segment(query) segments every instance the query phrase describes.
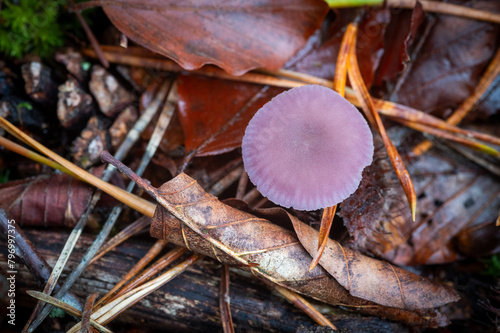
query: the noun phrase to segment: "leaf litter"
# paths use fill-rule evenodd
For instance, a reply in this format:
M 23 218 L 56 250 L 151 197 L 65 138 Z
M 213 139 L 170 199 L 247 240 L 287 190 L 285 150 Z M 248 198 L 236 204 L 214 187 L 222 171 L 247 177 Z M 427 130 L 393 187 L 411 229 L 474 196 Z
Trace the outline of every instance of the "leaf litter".
M 466 169 L 461 169 L 462 164 L 455 162 L 456 155 L 452 155 L 452 163 L 449 163 L 450 168 L 446 170 L 440 170 L 436 173 L 430 166 L 429 168 L 434 175 L 430 182 L 427 175 L 420 172 L 422 167 L 419 160 L 409 160 L 408 169 L 412 175 L 417 175 L 417 180 L 415 184 L 416 191 L 423 202 L 423 211 L 432 204 L 436 207 L 430 216 L 425 216 L 426 212 L 418 212 L 417 224 L 413 224 L 409 223 L 409 218 L 404 209 L 400 210 L 396 207 L 402 203 L 401 195 L 394 185 L 394 179 L 391 180 L 392 184 L 386 179 L 391 177 L 390 172 L 387 168 L 387 164 L 380 169 L 375 169 L 383 164 L 384 157 L 374 163 L 374 169 L 368 171 L 364 173 L 368 175 L 371 171 L 373 177 L 366 178 L 370 180 L 361 187 L 359 191 L 352 200 L 348 199 L 343 206 L 340 212 L 350 229 L 356 236 L 354 246 L 364 251 L 373 253 L 381 257 L 388 258 L 395 263 L 423 264 L 455 260 L 460 257 L 453 250 L 451 243 L 461 228 L 464 228 L 481 221 L 490 219 L 490 216 L 494 216 L 493 221 L 498 215 L 498 209 L 496 209 L 495 197 L 498 193 L 494 189 L 487 186 L 490 177 L 475 166 L 471 167 L 473 176 L 471 177 L 464 177 L 466 181 L 454 180 L 461 184 L 449 194 L 446 200 L 432 199 L 438 197 L 440 186 L 433 190 L 431 199 L 427 190 L 433 188 L 439 178 L 445 176 L 453 177 L 453 170 L 459 170 L 460 175 L 464 175 L 470 172 Z M 332 256 L 337 259 L 344 258 L 349 258 L 348 262 L 353 264 L 345 265 L 344 275 L 348 277 L 339 276 L 339 282 L 342 281 L 341 285 L 349 290 L 350 294 L 355 296 L 362 293 L 362 298 L 383 304 L 388 299 L 399 300 L 399 306 L 406 310 L 418 307 L 404 291 L 406 287 L 405 281 L 408 273 L 391 266 L 386 266 L 372 263 L 371 260 L 359 259 L 360 254 L 349 249 L 340 247 L 329 239 L 325 256 Z M 231 142 L 221 148 L 213 144 L 215 142 L 223 143 L 225 131 L 232 126 L 238 129 L 244 128 L 245 120 L 239 123 L 241 114 L 245 114 L 246 110 L 242 110 L 245 112 L 240 113 L 232 111 L 228 113 L 229 117 L 223 115 L 219 124 L 209 129 L 209 135 L 195 137 L 201 133 L 196 133 L 198 130 L 191 128 L 190 120 L 186 120 L 182 126 L 193 135 L 185 141 L 187 147 L 191 139 L 191 147 L 187 152 L 192 154 L 192 158 L 197 154 L 201 155 L 206 154 L 218 154 L 238 147 L 238 130 L 235 130 L 235 134 L 230 134 Z M 370 289 L 362 289 L 367 286 L 360 282 L 362 279 L 359 280 L 360 284 L 351 283 L 350 278 L 353 269 L 355 269 L 359 261 L 365 265 L 371 267 L 384 273 L 383 275 L 389 280 L 393 276 L 391 287 L 399 286 L 395 291 L 388 292 L 388 298 L 378 299 L 376 295 L 370 295 Z M 219 259 L 224 258 L 229 261 L 234 260 L 233 256 L 225 257 L 225 250 L 224 246 L 214 247 L 214 240 L 208 240 L 209 244 L 201 245 L 201 247 L 206 253 Z M 454 217 L 446 223 L 450 223 L 467 214 L 472 217 L 465 221 L 461 222 L 450 230 L 447 230 L 441 225 L 435 229 L 426 230 L 429 225 L 440 224 L 434 221 L 445 221 L 450 216 Z M 358 202 L 363 195 L 367 196 L 372 191 L 379 193 L 389 188 L 391 187 L 390 191 L 399 194 L 392 193 L 388 196 L 376 196 L 364 202 Z M 480 189 L 477 193 L 483 194 L 484 189 L 491 190 L 491 195 L 484 200 L 481 196 L 462 198 L 464 194 L 471 193 L 471 189 L 476 187 Z M 180 243 L 186 244 L 186 236 L 190 231 L 184 228 L 180 225 L 180 234 L 174 237 L 178 237 Z M 396 217 L 388 222 L 380 219 L 375 223 L 369 218 L 372 216 L 380 216 L 380 210 L 385 217 L 390 216 Z M 308 237 L 303 241 L 303 245 L 307 248 L 306 243 L 314 239 L 316 243 L 313 247 L 316 252 L 318 235 Z M 431 162 L 438 160 L 441 166 L 443 160 L 439 154 L 433 151 L 430 155 L 435 159 L 430 159 Z M 335 269 L 339 267 L 330 267 L 324 262 L 324 268 L 333 275 L 338 274 Z M 255 262 L 247 263 L 251 270 L 259 270 L 261 265 L 253 266 Z M 448 300 L 453 300 L 456 298 L 454 292 L 448 290 Z M 220 80 L 214 79 L 205 86 L 213 85 L 219 85 Z M 213 214 L 212 209 L 203 206 L 203 213 Z M 443 324 L 444 320 L 441 316 L 439 320 L 435 318 L 431 325 L 438 323 Z M 308 234 L 315 232 L 309 230 L 306 224 L 297 224 L 300 226 L 304 226 Z M 206 120 L 206 114 L 201 113 L 195 117 Z M 223 92 L 235 87 L 228 86 L 221 89 L 221 97 Z M 443 288 L 437 294 L 448 289 L 437 284 L 432 287 Z M 418 322 L 417 317 L 411 319 L 404 319 L 408 322 Z M 252 105 L 252 98 L 255 94 L 249 94 L 250 102 L 245 102 Z M 342 256 L 338 252 L 334 255 L 336 247 L 342 251 Z M 456 203 L 466 208 L 465 210 L 460 210 L 460 206 L 453 206 Z M 377 64 L 368 67 L 375 71 L 377 67 Z M 394 318 L 401 318 L 394 314 L 398 311 L 394 311 L 391 315 Z M 477 209 L 476 201 L 481 201 L 481 205 Z M 444 178 L 443 185 L 447 181 L 454 178 Z M 466 210 L 472 207 L 476 208 L 472 214 L 470 210 Z M 376 57 L 375 63 L 380 62 L 380 57 Z M 244 117 L 248 117 L 253 112 L 249 111 Z M 188 200 L 188 206 L 192 206 L 193 202 Z M 211 92 L 205 92 L 203 99 Z M 192 85 L 195 85 L 196 78 L 192 80 Z M 350 299 L 349 297 L 341 295 L 341 298 Z M 405 145 L 400 141 L 397 146 Z M 462 215 L 456 214 L 452 214 L 463 211 Z M 196 240 L 196 235 L 192 234 L 192 238 Z M 204 152 L 205 147 L 209 147 L 213 146 Z M 368 303 L 361 303 L 363 308 Z M 364 312 L 371 312 L 366 307 Z M 173 218 L 172 223 L 179 222 Z M 305 229 L 299 227 L 303 234 Z M 359 214 L 360 211 L 366 212 L 366 214 Z M 440 150 L 443 146 L 438 142 Z M 331 76 L 326 75 L 324 76 L 331 79 Z M 400 232 L 402 228 L 407 232 Z M 427 155 L 423 158 L 427 161 Z M 196 211 L 196 207 L 190 207 Z M 197 232 L 198 236 L 204 236 Z M 320 262 L 326 258 L 320 258 Z M 291 288 L 299 288 L 297 285 Z M 300 239 L 299 232 L 296 232 Z M 259 85 L 255 89 L 260 89 Z M 241 111 L 241 107 L 236 109 Z M 394 133 L 389 130 L 389 134 Z M 191 160 L 187 158 L 187 163 Z M 213 229 L 218 229 L 218 227 L 213 227 Z M 203 241 L 207 241 L 206 236 Z M 366 61 L 361 63 L 365 65 Z M 422 178 L 426 181 L 424 184 Z M 213 230 L 208 232 L 217 232 Z M 430 305 L 431 308 L 436 305 Z M 376 310 L 371 313 L 377 313 Z M 429 211 L 433 211 L 431 207 Z M 428 242 L 432 239 L 432 243 Z M 383 311 L 377 314 L 384 313 Z M 456 212 L 453 211 L 458 208 Z

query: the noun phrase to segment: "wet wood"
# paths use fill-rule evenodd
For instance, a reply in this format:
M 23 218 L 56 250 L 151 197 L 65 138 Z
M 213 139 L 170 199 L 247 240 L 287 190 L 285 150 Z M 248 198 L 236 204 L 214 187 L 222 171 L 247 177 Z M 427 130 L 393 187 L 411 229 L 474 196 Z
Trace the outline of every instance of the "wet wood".
M 219 288 L 221 264 L 211 259 L 205 259 L 190 268 L 183 274 L 147 297 L 117 318 L 115 321 L 132 325 L 139 325 L 143 328 L 158 328 L 174 332 L 222 332 L 219 308 Z M 280 297 L 271 292 L 268 288 L 255 279 L 232 268 L 230 274 L 231 283 L 230 302 L 235 330 L 241 332 L 295 332 L 299 326 L 311 327 L 315 324 L 304 314 Z M 149 239 L 139 240 L 135 239 L 127 242 L 87 268 L 72 290 L 77 295 L 84 299 L 93 292 L 97 291 L 104 295 L 146 252 L 155 241 Z M 321 305 L 322 312 L 328 312 L 328 319 L 332 320 L 339 329 L 344 328 L 350 329 L 354 332 L 362 328 L 374 332 L 409 332 L 406 327 L 371 317 L 361 317 L 355 314 L 344 312 L 337 308 Z M 53 264 L 68 235 L 66 232 L 43 231 L 28 231 L 28 236 L 49 263 Z M 35 303 L 24 291 L 31 289 L 41 290 L 24 266 L 18 268 L 18 304 L 30 307 Z M 83 234 L 75 249 L 76 253 L 70 260 L 69 265 L 70 269 L 77 265 L 76 257 L 80 258 L 91 241 L 91 237 Z M 6 246 L 0 246 L 0 267 L 6 267 Z M 1 238 L 0 243 L 6 242 Z

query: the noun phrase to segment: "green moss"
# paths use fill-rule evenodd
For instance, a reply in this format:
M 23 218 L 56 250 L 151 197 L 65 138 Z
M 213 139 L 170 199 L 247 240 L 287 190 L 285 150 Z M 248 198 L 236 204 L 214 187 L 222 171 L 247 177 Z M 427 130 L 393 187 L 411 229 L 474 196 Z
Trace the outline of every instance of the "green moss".
M 0 170 L 0 184 L 7 183 L 9 181 L 10 171 L 11 170 L 7 169 L 5 170 Z
M 488 275 L 496 277 L 500 276 L 500 254 L 494 254 L 489 258 L 485 260 L 482 261 L 485 265 L 485 269 L 482 273 L 485 275 Z
M 21 0 L 15 1 L 11 0 L 9 1 L 3 1 L 2 9 L 0 13 L 0 52 L 8 56 L 15 58 L 19 58 L 28 53 L 34 52 L 41 57 L 46 57 L 52 54 L 56 48 L 63 45 L 64 40 L 63 32 L 58 22 L 59 13 L 62 9 L 67 0 Z

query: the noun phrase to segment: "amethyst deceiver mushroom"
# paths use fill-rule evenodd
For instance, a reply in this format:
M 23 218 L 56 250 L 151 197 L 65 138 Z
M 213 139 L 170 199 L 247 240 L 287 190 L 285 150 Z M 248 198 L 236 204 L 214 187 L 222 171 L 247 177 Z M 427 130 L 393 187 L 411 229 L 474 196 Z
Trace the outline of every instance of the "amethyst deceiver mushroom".
M 242 143 L 242 150 L 244 165 L 251 181 L 256 185 L 258 190 L 271 201 L 282 206 L 303 210 L 312 210 L 334 206 L 350 196 L 358 187 L 362 176 L 362 170 L 371 163 L 373 156 L 373 138 L 367 122 L 356 108 L 336 92 L 323 86 L 311 85 L 291 89 L 278 95 L 258 110 L 247 126 Z

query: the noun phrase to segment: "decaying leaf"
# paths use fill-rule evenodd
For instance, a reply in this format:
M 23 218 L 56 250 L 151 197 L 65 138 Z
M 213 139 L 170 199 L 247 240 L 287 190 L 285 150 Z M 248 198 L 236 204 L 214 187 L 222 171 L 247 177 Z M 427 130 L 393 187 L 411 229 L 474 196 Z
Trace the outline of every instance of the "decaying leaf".
M 376 303 L 392 307 L 411 310 L 439 306 L 446 303 L 458 300 L 457 294 L 451 289 L 435 283 L 392 265 L 387 262 L 374 259 L 363 255 L 348 248 L 343 247 L 337 242 L 329 239 L 319 263 L 326 270 L 345 288 L 349 291 L 351 295 L 372 301 Z M 311 255 L 316 253 L 316 240 L 319 233 L 311 227 L 290 216 L 294 228 L 301 243 Z
M 113 163 L 118 169 L 126 174 L 154 198 L 159 203 L 155 212 L 151 228 L 152 237 L 167 239 L 171 242 L 203 254 L 216 258 L 222 262 L 245 267 L 257 276 L 264 278 L 292 290 L 331 304 L 341 304 L 366 313 L 382 316 L 416 325 L 436 326 L 446 324 L 446 319 L 436 312 L 424 310 L 456 299 L 456 293 L 441 288 L 445 292 L 431 302 L 424 302 L 419 309 L 410 310 L 407 305 L 403 304 L 404 309 L 381 306 L 360 298 L 354 297 L 322 268 L 318 266 L 312 270 L 308 270 L 311 257 L 293 233 L 267 220 L 231 207 L 219 201 L 216 197 L 205 192 L 194 179 L 182 173 L 156 190 L 121 163 L 113 159 L 106 151 L 102 156 L 103 160 Z M 314 239 L 317 245 L 317 234 Z M 275 210 L 283 212 L 280 208 Z
M 309 36 L 319 28 L 328 8 L 326 3 L 319 0 L 241 1 L 237 0 L 227 1 L 193 1 L 122 0 L 103 5 L 104 11 L 116 27 L 131 39 L 140 44 L 175 61 L 186 69 L 196 69 L 205 64 L 214 64 L 235 75 L 240 75 L 254 68 L 278 69 L 305 44 Z
M 45 175 L 7 183 L 0 185 L 0 207 L 5 209 L 8 213 L 19 225 L 38 226 L 66 226 L 70 227 L 74 226 L 87 207 L 93 190 L 89 185 L 75 179 L 69 175 L 55 173 L 51 175 Z

